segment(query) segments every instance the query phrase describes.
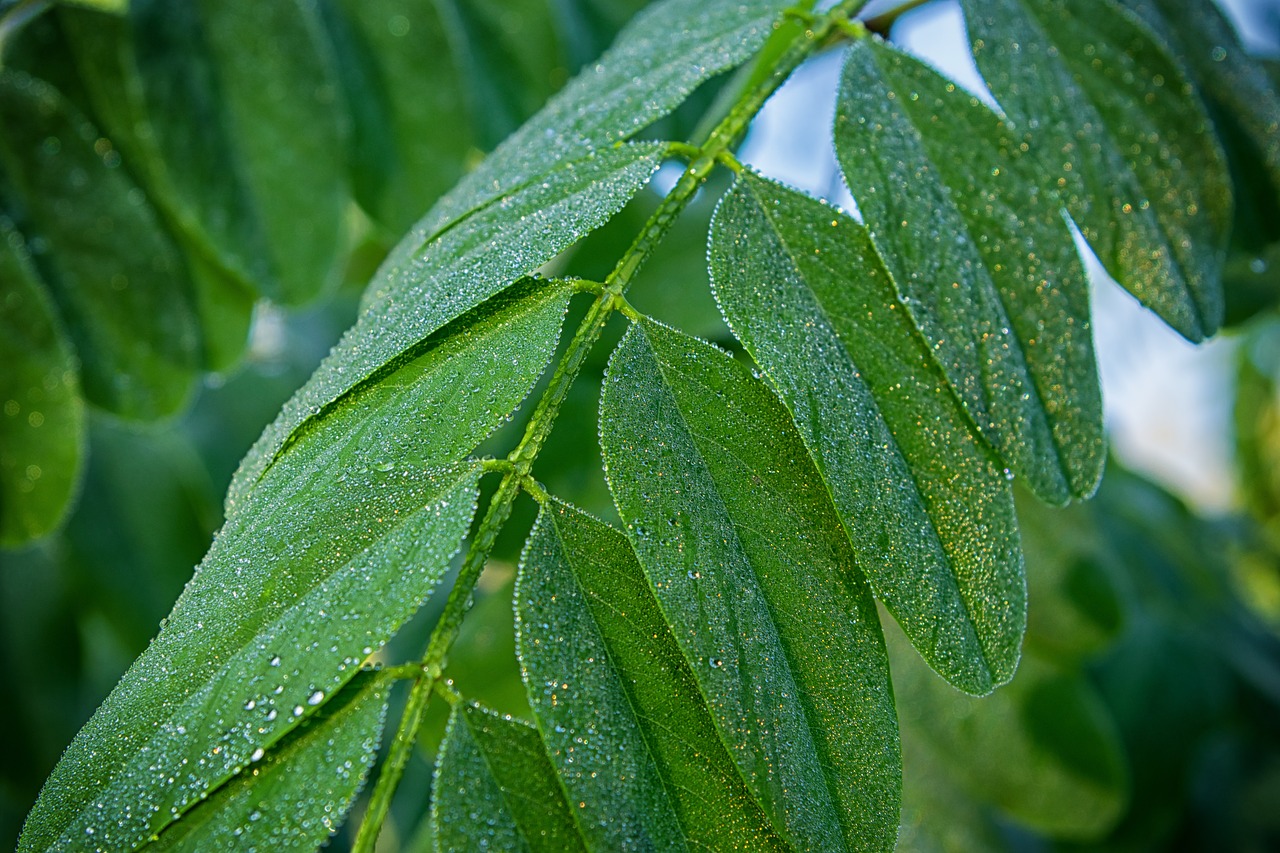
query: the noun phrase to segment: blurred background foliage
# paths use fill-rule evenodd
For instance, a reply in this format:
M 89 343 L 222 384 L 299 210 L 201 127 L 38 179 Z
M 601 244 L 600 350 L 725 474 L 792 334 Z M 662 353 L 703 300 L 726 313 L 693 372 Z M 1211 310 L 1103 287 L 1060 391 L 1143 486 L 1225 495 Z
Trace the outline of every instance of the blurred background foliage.
M 0 417 L 0 578 L 0 664 L 6 673 L 0 705 L 0 847 L 11 842 L 57 756 L 153 635 L 221 522 L 221 499 L 239 458 L 354 318 L 361 289 L 391 244 L 439 195 L 606 45 L 642 0 L 207 0 L 68 3 L 0 2 L 0 282 L 1 399 L 19 401 Z M 1259 145 L 1224 105 L 1209 98 L 1229 143 L 1239 206 L 1227 281 L 1235 368 L 1227 403 L 1233 415 L 1232 503 L 1211 513 L 1113 459 L 1096 499 L 1061 511 L 1019 499 L 1030 588 L 1030 623 L 1019 676 L 989 699 L 971 699 L 950 689 L 889 635 L 904 742 L 903 850 L 1280 850 L 1280 310 L 1280 189 Z M 501 712 L 529 715 L 515 655 L 510 599 L 515 563 L 535 507 L 527 500 L 507 528 L 448 667 L 457 690 Z M 710 184 L 645 269 L 630 295 L 637 308 L 730 349 L 734 346 L 706 286 L 705 229 L 722 185 Z M 595 413 L 610 341 L 602 343 L 574 389 L 535 473 L 549 490 L 608 520 L 616 517 L 600 470 Z M 435 708 L 383 839 L 387 849 L 432 850 L 425 820 L 434 751 L 443 733 L 444 711 Z M 652 188 L 548 269 L 603 278 L 659 199 Z M 654 134 L 688 139 L 732 81 L 713 80 Z M 388 660 L 414 655 L 438 614 L 429 606 L 386 650 Z M 34 441 L 49 470 L 18 469 L 11 449 Z M 523 427 L 518 417 L 488 447 L 504 450 Z M 1258 19 L 1280 39 L 1276 5 Z M 31 404 L 50 412 L 34 423 Z

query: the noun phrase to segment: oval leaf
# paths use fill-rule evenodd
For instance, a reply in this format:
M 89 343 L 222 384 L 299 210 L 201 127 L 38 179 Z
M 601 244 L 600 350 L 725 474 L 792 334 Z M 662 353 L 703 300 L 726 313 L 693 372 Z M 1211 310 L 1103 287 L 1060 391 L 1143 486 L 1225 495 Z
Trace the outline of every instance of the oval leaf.
M 558 502 L 544 507 L 528 540 L 522 560 L 516 599 L 518 651 L 530 700 L 546 747 L 570 799 L 580 804 L 577 821 L 588 848 L 602 850 L 659 849 L 786 849 L 744 782 L 716 730 L 712 715 L 623 533 Z
M 1223 297 L 1220 277 L 1233 206 L 1226 164 L 1209 119 L 1180 66 L 1137 17 L 1110 0 L 999 0 L 993 3 L 965 0 L 966 21 L 978 67 L 1015 128 L 1022 132 L 1044 179 L 1056 182 L 1071 215 L 1107 270 L 1141 301 L 1187 338 L 1198 341 L 1215 333 L 1223 318 Z
M 665 616 L 712 710 L 721 738 L 775 830 L 787 843 L 799 848 L 872 850 L 892 848 L 898 821 L 900 763 L 893 706 L 879 626 L 871 597 L 829 496 L 782 404 L 743 366 L 712 347 L 649 321 L 630 328 L 611 360 L 601 404 L 601 443 L 608 481 L 634 547 Z
M 828 486 L 871 585 L 931 666 L 956 686 L 978 695 L 1009 679 L 1016 668 L 1026 616 L 1025 584 L 1010 488 L 995 457 L 970 424 L 894 292 L 892 282 L 864 229 L 843 212 L 746 172 L 722 201 L 711 228 L 709 259 L 715 294 L 729 325 L 778 390 Z
M 454 709 L 438 759 L 431 814 L 437 847 L 443 853 L 482 850 L 559 852 L 585 850 L 569 808 L 536 730 L 529 725 L 488 712 L 474 704 L 458 704 Z
M 1010 467 L 1025 478 L 1038 496 L 1054 504 L 1092 494 L 1104 463 L 1100 395 L 1090 329 L 1087 283 L 1057 196 L 1043 189 L 1038 167 L 1022 153 L 1018 136 L 994 113 L 916 60 L 868 38 L 851 49 L 840 82 L 835 130 L 837 157 L 864 219 L 903 300 L 967 410 Z
M 78 383 L 75 358 L 44 286 L 29 261 L 26 247 L 19 234 L 0 219 L 0 363 L 6 366 L 0 373 L 0 546 L 20 546 L 53 530 L 60 523 L 79 484 L 85 441 L 84 409 Z

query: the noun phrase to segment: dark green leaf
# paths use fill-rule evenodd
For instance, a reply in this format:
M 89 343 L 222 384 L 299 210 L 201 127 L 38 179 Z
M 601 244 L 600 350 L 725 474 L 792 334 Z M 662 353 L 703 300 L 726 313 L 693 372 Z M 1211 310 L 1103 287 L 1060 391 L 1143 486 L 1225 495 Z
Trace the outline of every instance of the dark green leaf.
M 989 448 L 975 433 L 894 292 L 892 282 L 864 229 L 840 211 L 746 172 L 722 202 L 712 226 L 709 255 L 716 296 L 732 329 L 778 390 L 828 485 L 868 580 L 930 665 L 963 690 L 980 694 L 1011 678 L 1017 663 L 1026 616 L 1026 595 L 1010 487 Z
M 1037 495 L 1055 504 L 1093 493 L 1104 462 L 1100 394 L 1092 346 L 1087 283 L 1056 194 L 1043 188 L 1037 164 L 1020 150 L 1021 137 L 986 107 L 921 63 L 868 38 L 853 47 L 846 62 L 838 99 L 835 135 L 838 159 L 865 221 L 906 306 L 969 413 L 1013 470 L 1024 477 Z
M 79 484 L 86 429 L 74 354 L 45 288 L 30 263 L 21 235 L 0 219 L 0 364 L 6 365 L 0 372 L 0 546 L 20 546 L 53 530 L 60 523 Z
M 336 281 L 337 263 L 345 247 L 343 220 L 346 205 L 344 112 L 340 110 L 338 85 L 319 20 L 312 6 L 298 0 L 275 2 L 208 0 L 174 4 L 161 0 L 135 0 L 130 4 L 125 85 L 137 87 L 159 159 L 152 160 L 210 243 L 267 296 L 287 303 L 305 302 Z
M 14 194 L 10 200 L 22 228 L 40 241 L 32 259 L 43 273 L 81 362 L 83 390 L 89 401 L 129 418 L 154 418 L 174 412 L 187 400 L 195 374 L 199 344 L 181 256 L 126 172 L 119 168 L 120 156 L 92 125 L 52 87 L 23 73 L 0 72 L 0 159 Z
M 358 320 L 308 382 L 292 398 L 246 458 L 228 492 L 227 505 L 233 508 L 294 432 L 320 411 L 471 309 L 545 263 L 584 234 L 601 225 L 637 192 L 658 165 L 662 149 L 650 143 L 608 149 L 575 163 L 565 163 L 544 181 L 521 188 L 466 218 L 424 245 L 411 233 L 380 270 L 366 294 L 367 303 Z M 492 391 L 496 376 L 487 383 Z M 510 344 L 518 349 L 518 337 Z
M 159 835 L 158 839 L 145 847 L 149 851 L 236 851 L 253 849 L 315 851 L 337 830 L 373 764 L 382 734 L 388 682 L 381 677 L 358 678 L 255 763 L 253 763 Z
M 798 848 L 870 850 L 891 848 L 897 827 L 900 767 L 894 712 L 877 616 L 866 584 L 825 487 L 784 407 L 744 366 L 705 344 L 648 321 L 630 329 L 612 358 L 601 402 L 601 443 L 609 484 L 642 567 L 713 714 L 720 736 L 775 830 L 789 844 Z
M 1127 801 L 1127 769 L 1114 721 L 1086 680 L 1078 673 L 1058 669 L 1027 655 L 1011 683 L 981 700 L 959 694 L 914 660 L 900 634 L 891 630 L 887 634 L 904 741 L 923 748 L 970 795 L 998 807 L 1019 822 L 1051 835 L 1070 838 L 1090 838 L 1106 831 L 1121 814 Z
M 438 760 L 432 811 L 437 846 L 441 853 L 482 849 L 509 851 L 547 851 L 553 853 L 585 849 L 570 810 L 536 730 L 526 724 L 493 714 L 473 704 L 459 704 L 454 710 Z
M 518 647 L 531 702 L 552 761 L 572 801 L 581 803 L 578 825 L 590 849 L 785 849 L 716 733 L 712 715 L 624 535 L 562 503 L 544 508 L 526 546 L 517 593 Z
M 1110 0 L 1003 0 L 993 3 L 966 1 L 967 21 L 977 63 L 1013 126 L 1012 136 L 1027 146 L 1044 182 L 1055 182 L 1071 215 L 1111 275 L 1182 334 L 1197 341 L 1215 333 L 1222 319 L 1221 265 L 1231 218 L 1231 192 L 1224 159 L 1204 109 L 1181 67 L 1139 19 Z M 1187 27 L 1199 41 L 1205 35 L 1199 27 Z

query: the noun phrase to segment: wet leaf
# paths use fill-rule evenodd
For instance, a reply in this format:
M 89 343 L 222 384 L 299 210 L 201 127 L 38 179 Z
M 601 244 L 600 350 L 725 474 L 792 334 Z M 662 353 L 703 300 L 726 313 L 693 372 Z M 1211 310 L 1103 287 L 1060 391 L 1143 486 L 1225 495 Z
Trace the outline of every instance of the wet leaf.
M 363 784 L 376 757 L 383 730 L 389 684 L 385 679 L 371 674 L 359 677 L 272 749 L 198 805 L 146 847 L 150 851 L 233 851 L 255 849 L 315 851 L 337 830 Z
M 648 321 L 630 329 L 613 355 L 601 402 L 601 444 L 609 483 L 630 539 L 667 622 L 712 709 L 719 734 L 772 826 L 788 844 L 801 848 L 866 850 L 891 848 L 897 830 L 900 765 L 893 705 L 876 613 L 868 589 L 823 482 L 782 405 L 746 368 L 712 347 Z
M 1055 504 L 1092 494 L 1101 475 L 1104 458 L 1100 394 L 1092 346 L 1087 283 L 1057 196 L 1043 185 L 1038 164 L 1020 150 L 1021 135 L 972 97 L 916 60 L 872 40 L 862 40 L 850 50 L 840 85 L 835 130 L 837 157 L 865 221 L 906 306 L 970 415 L 1014 471 L 1042 498 Z
M 61 522 L 79 485 L 86 429 L 74 354 L 45 286 L 30 263 L 26 244 L 7 222 L 0 220 L 0 363 L 6 366 L 0 373 L 0 546 L 21 546 L 54 530 Z
M 1224 159 L 1209 120 L 1183 69 L 1139 19 L 1110 0 L 1084 3 L 1077 0 L 1008 0 L 979 4 L 966 0 L 966 19 L 978 66 L 1046 182 L 1055 182 L 1069 212 L 1110 274 L 1187 338 L 1198 341 L 1216 332 L 1222 318 L 1221 268 L 1231 219 L 1231 192 Z
M 580 802 L 578 826 L 590 849 L 785 849 L 745 783 L 720 737 L 695 677 L 660 610 L 625 536 L 575 509 L 558 502 L 543 509 L 526 545 L 517 592 L 518 647 L 529 695 L 547 750 L 571 801 Z
M 454 709 L 437 763 L 432 812 L 437 848 L 444 853 L 482 849 L 513 851 L 562 851 L 585 850 L 570 809 L 535 729 L 525 723 L 493 714 L 473 704 L 458 704 Z
M 716 296 L 731 328 L 777 389 L 830 490 L 849 537 L 872 586 L 930 665 L 961 689 L 981 695 L 1010 678 L 1017 664 L 1026 616 L 1025 584 L 1009 484 L 990 449 L 975 433 L 894 292 L 892 282 L 864 229 L 840 211 L 746 172 L 722 201 L 711 231 L 709 258 Z
M 477 212 L 422 246 L 411 233 L 384 264 L 367 291 L 365 308 L 356 322 L 304 386 L 295 394 L 245 459 L 228 492 L 227 505 L 233 508 L 289 438 L 322 408 L 335 401 L 459 317 L 545 263 L 584 234 L 602 224 L 637 192 L 658 165 L 660 146 L 639 143 L 605 151 L 575 163 L 565 163 L 544 181 L 523 188 Z
M 7 70 L 0 74 L 0 158 L 10 190 L 6 201 L 20 228 L 32 238 L 32 260 L 41 272 L 79 358 L 83 392 L 90 402 L 128 418 L 151 419 L 175 412 L 187 399 L 195 377 L 199 343 L 182 259 L 149 204 L 135 200 L 140 190 L 120 167 L 120 157 L 92 125 L 51 86 L 24 73 Z

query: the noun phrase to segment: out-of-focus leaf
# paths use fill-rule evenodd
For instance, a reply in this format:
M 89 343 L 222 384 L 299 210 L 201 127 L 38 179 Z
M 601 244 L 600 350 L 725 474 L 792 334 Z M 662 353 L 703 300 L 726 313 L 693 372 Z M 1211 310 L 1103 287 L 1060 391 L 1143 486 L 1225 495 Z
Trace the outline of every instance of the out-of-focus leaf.
M 874 604 L 828 493 L 783 405 L 745 366 L 707 345 L 647 320 L 628 331 L 612 357 L 601 402 L 601 444 L 609 483 L 640 563 L 712 713 L 721 738 L 774 828 L 787 843 L 802 848 L 871 850 L 891 847 L 896 834 L 900 784 L 900 762 L 892 699 Z
M 101 844 L 125 850 L 154 833 L 284 735 L 309 709 L 351 677 L 355 664 L 379 647 L 412 614 L 440 581 L 470 522 L 475 507 L 477 466 L 440 470 L 469 451 L 511 413 L 544 369 L 556 342 L 567 296 L 563 289 L 545 288 L 533 294 L 517 290 L 429 340 L 414 356 L 319 415 L 265 474 L 230 518 L 156 640 L 73 743 L 46 787 L 23 837 L 23 850 L 45 849 L 93 828 Z M 102 814 L 129 816 L 118 825 L 100 822 Z M 489 381 L 489 393 L 471 392 L 481 375 Z
M 977 436 L 894 293 L 892 282 L 864 229 L 842 212 L 746 172 L 722 202 L 712 228 L 709 255 L 716 296 L 732 329 L 778 390 L 828 486 L 869 581 L 927 661 L 957 687 L 979 695 L 1010 678 L 1017 664 L 1026 617 L 1026 595 L 1009 484 L 989 447 Z
M 85 426 L 74 352 L 66 339 L 50 297 L 30 263 L 25 242 L 8 223 L 0 219 L 0 363 L 6 366 L 0 373 L 0 547 L 20 546 L 49 533 L 60 524 L 79 484 L 85 440 Z
M 579 803 L 579 825 L 590 849 L 780 849 L 784 847 L 717 734 L 712 715 L 624 535 L 580 512 L 559 503 L 544 507 L 526 546 L 518 589 L 519 651 L 531 702 L 552 761 L 571 800 Z
M 1007 462 L 1042 499 L 1058 504 L 1093 493 L 1104 465 L 1100 394 L 1091 337 L 1087 283 L 1056 193 L 1044 188 L 1039 165 L 1021 150 L 1020 135 L 984 105 L 916 60 L 868 38 L 851 48 L 838 94 L 835 134 L 838 159 L 860 210 L 905 305 L 970 415 Z
M 442 853 L 461 853 L 479 849 L 557 853 L 585 849 L 570 808 L 536 730 L 529 725 L 496 715 L 470 703 L 455 706 L 438 760 L 432 810 L 437 848 Z
M 1110 0 L 1001 0 L 995 3 L 965 2 L 966 20 L 978 65 L 1013 126 L 1012 136 L 1029 150 L 1028 159 L 1038 165 L 1042 182 L 1059 187 L 1058 195 L 1110 274 L 1183 335 L 1196 342 L 1214 333 L 1222 322 L 1223 304 L 1220 276 L 1232 206 L 1226 163 L 1206 114 L 1182 67 L 1139 19 Z
M 376 756 L 386 710 L 387 679 L 372 676 L 358 678 L 274 747 L 159 835 L 146 849 L 153 851 L 235 851 L 256 849 L 315 851 L 337 830 L 363 784 Z
M 1280 520 L 1280 322 L 1273 320 L 1255 325 L 1247 334 L 1241 351 L 1236 375 L 1235 422 L 1234 436 L 1242 493 L 1249 507 L 1259 519 L 1275 528 Z
M 192 387 L 199 349 L 190 292 L 180 255 L 129 175 L 120 168 L 120 156 L 92 125 L 51 86 L 20 71 L 0 72 L 0 158 L 11 193 L 8 201 L 21 229 L 29 235 L 34 265 L 42 272 L 80 360 L 82 389 L 88 401 L 128 418 L 154 418 L 174 412 L 185 402 Z
M 661 147 L 653 144 L 638 144 L 609 149 L 575 163 L 565 163 L 545 180 L 522 188 L 467 217 L 424 245 L 411 232 L 383 266 L 367 292 L 364 311 L 307 383 L 293 397 L 247 455 L 228 492 L 227 507 L 233 508 L 290 437 L 317 413 L 454 320 L 546 262 L 617 212 L 648 179 L 660 160 Z
M 939 764 L 924 745 L 903 730 L 903 808 L 898 840 L 898 849 L 915 853 L 995 853 L 1008 850 L 983 806 L 964 792 Z
M 1019 822 L 1055 837 L 1084 839 L 1098 836 L 1112 826 L 1125 807 L 1128 794 L 1127 768 L 1115 724 L 1104 705 L 1081 675 L 1025 656 L 1013 681 L 988 697 L 978 699 L 957 693 L 914 659 L 900 633 L 887 630 L 895 690 L 904 739 L 928 750 L 929 758 L 945 768 L 967 794 L 998 807 Z

